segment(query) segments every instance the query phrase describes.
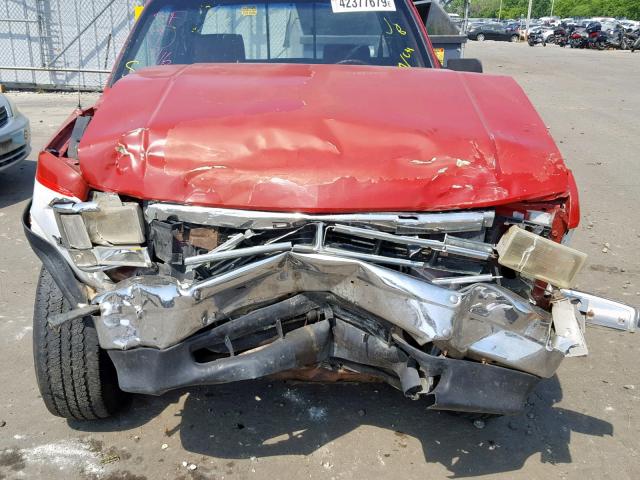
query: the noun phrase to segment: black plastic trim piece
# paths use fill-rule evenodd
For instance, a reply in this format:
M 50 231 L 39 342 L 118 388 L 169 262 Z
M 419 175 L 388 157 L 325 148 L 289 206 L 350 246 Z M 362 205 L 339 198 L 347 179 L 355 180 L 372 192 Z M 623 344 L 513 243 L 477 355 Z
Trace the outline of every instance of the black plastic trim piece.
M 483 73 L 483 68 L 482 64 L 480 60 L 473 58 L 452 59 L 454 58 L 448 60 L 446 68 L 455 71 L 477 73 Z
M 30 227 L 30 216 L 31 202 L 29 202 L 22 215 L 22 223 L 25 235 L 32 249 L 41 261 L 43 265 L 51 275 L 65 297 L 73 306 L 82 303 L 86 303 L 87 299 L 81 284 L 77 279 L 73 271 L 65 259 L 55 247 L 34 233 Z
M 259 350 L 241 355 L 232 356 L 206 363 L 197 363 L 191 355 L 191 347 L 188 340 L 164 350 L 148 348 L 138 348 L 126 351 L 108 350 L 109 354 L 117 370 L 120 388 L 124 391 L 154 395 L 160 395 L 176 388 L 199 385 L 227 383 L 238 381 L 255 379 L 280 372 L 306 366 L 315 365 L 328 357 L 328 347 L 331 334 L 329 321 L 326 320 L 292 331 L 282 340 L 277 340 Z
M 69 146 L 67 151 L 67 155 L 69 158 L 78 159 L 78 148 L 81 140 L 87 128 L 93 117 L 86 115 L 77 117 L 71 135 L 69 142 Z
M 522 411 L 527 397 L 540 379 L 525 373 L 496 366 L 429 355 L 409 345 L 400 338 L 387 342 L 337 318 L 333 318 L 299 328 L 257 350 L 204 363 L 197 363 L 192 354 L 196 346 L 200 349 L 207 340 L 220 342 L 216 329 L 194 336 L 168 349 L 138 348 L 124 351 L 110 350 L 109 354 L 117 370 L 120 388 L 126 392 L 160 395 L 170 390 L 189 386 L 227 383 L 258 378 L 285 371 L 326 362 L 337 364 L 363 365 L 365 369 L 379 371 L 381 378 L 390 377 L 389 383 L 400 389 L 408 396 L 416 395 L 421 385 L 416 366 L 437 382 L 435 388 L 427 394 L 429 408 L 434 409 L 495 414 L 514 414 Z M 223 325 L 229 334 L 234 323 L 242 320 L 238 319 Z

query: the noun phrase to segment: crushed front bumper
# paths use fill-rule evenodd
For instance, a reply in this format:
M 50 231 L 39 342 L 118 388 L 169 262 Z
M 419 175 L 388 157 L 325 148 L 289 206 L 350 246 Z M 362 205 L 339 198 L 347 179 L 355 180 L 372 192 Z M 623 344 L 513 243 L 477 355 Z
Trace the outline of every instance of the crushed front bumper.
M 380 378 L 395 386 L 411 397 L 427 388 L 425 396 L 430 408 L 437 409 L 502 414 L 516 413 L 521 410 L 528 395 L 540 379 L 532 375 L 491 365 L 428 355 L 398 338 L 388 342 L 371 335 L 338 318 L 328 318 L 298 329 L 260 349 L 251 352 L 206 363 L 195 362 L 192 355 L 193 351 L 220 340 L 214 330 L 191 338 L 169 349 L 138 348 L 127 351 L 110 350 L 110 355 L 116 367 L 121 387 L 127 391 L 150 394 L 159 394 L 175 388 L 194 385 L 223 383 L 253 379 L 284 371 L 293 370 L 305 365 L 316 365 L 324 362 L 339 363 L 354 371 L 360 371 Z
M 205 327 L 231 319 L 231 324 L 237 321 L 237 312 L 246 311 L 298 294 L 324 296 L 324 301 L 317 300 L 319 307 L 341 305 L 363 321 L 375 321 L 407 333 L 421 346 L 432 342 L 451 356 L 493 362 L 541 377 L 551 377 L 574 343 L 551 334 L 552 317 L 546 312 L 533 306 L 509 290 L 491 284 L 475 284 L 456 292 L 396 271 L 357 260 L 324 255 L 286 252 L 248 265 L 233 271 L 184 288 L 172 277 L 153 276 L 132 278 L 121 282 L 118 287 L 95 298 L 93 302 L 100 306 L 101 315 L 97 327 L 102 348 L 127 350 L 141 346 L 162 349 L 172 346 Z M 275 316 L 270 319 L 273 325 L 279 317 Z
M 80 306 L 63 321 L 93 313 L 101 347 L 108 351 L 118 372 L 121 389 L 134 393 L 159 394 L 181 387 L 246 380 L 312 367 L 363 374 L 385 381 L 411 397 L 426 397 L 431 408 L 499 414 L 519 412 L 526 398 L 539 379 L 552 376 L 565 356 L 587 353 L 582 334 L 584 322 L 603 323 L 605 316 L 619 328 L 633 330 L 639 321 L 636 309 L 568 289 L 554 299 L 549 313 L 508 289 L 490 282 L 473 283 L 463 288 L 448 288 L 428 279 L 368 262 L 365 254 L 356 259 L 321 247 L 276 249 L 267 257 L 200 281 L 184 281 L 158 273 L 128 278 L 93 296 L 76 279 L 67 259 L 53 246 L 31 230 L 27 213 L 24 218 L 26 236 L 71 303 Z

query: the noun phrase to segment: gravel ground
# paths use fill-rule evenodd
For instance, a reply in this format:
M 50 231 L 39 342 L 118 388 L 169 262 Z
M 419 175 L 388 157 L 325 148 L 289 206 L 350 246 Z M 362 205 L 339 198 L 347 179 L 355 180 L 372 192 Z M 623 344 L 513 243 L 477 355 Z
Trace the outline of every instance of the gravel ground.
M 36 279 L 40 265 L 24 239 L 18 220 L 32 190 L 35 154 L 30 161 L 0 175 L 0 429 L 0 479 L 101 479 L 120 480 L 214 478 L 325 479 L 481 477 L 507 479 L 591 478 L 640 479 L 640 375 L 638 371 L 640 336 L 593 327 L 587 329 L 590 357 L 566 360 L 555 377 L 540 384 L 521 416 L 491 420 L 481 430 L 465 419 L 425 410 L 423 403 L 409 401 L 384 385 L 332 385 L 256 382 L 175 392 L 160 398 L 137 397 L 126 412 L 111 420 L 93 423 L 68 422 L 48 414 L 39 398 L 32 366 L 31 319 Z M 591 255 L 580 279 L 579 288 L 640 305 L 640 186 L 640 136 L 638 132 L 640 53 L 586 51 L 493 42 L 471 43 L 466 54 L 483 60 L 486 72 L 515 76 L 545 120 L 576 176 L 582 197 L 583 221 L 573 245 Z M 78 101 L 74 95 L 19 93 L 13 97 L 32 122 L 35 149 L 40 148 Z M 97 97 L 85 95 L 87 105 Z

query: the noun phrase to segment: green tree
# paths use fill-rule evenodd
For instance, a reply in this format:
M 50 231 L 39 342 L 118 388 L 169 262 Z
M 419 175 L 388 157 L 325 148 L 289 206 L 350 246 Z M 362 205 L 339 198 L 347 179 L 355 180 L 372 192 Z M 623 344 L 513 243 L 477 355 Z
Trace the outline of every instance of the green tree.
M 574 16 L 584 17 L 599 16 L 624 17 L 632 19 L 640 20 L 640 0 L 555 0 L 554 15 L 563 17 Z M 497 18 L 500 4 L 500 0 L 471 0 L 470 13 L 471 17 L 478 17 Z M 527 14 L 528 0 L 503 0 L 502 13 L 502 18 L 517 18 Z M 550 16 L 552 0 L 533 0 L 532 17 Z M 457 13 L 461 15 L 464 13 L 464 0 L 453 0 L 448 7 L 448 11 Z

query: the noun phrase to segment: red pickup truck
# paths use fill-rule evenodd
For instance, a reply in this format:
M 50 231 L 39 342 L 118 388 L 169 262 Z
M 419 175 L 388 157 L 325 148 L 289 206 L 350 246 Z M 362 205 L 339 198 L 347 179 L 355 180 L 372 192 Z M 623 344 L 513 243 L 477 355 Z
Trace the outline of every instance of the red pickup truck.
M 119 58 L 105 92 L 95 106 L 75 112 L 39 155 L 33 202 L 24 217 L 25 234 L 43 263 L 37 291 L 34 321 L 35 368 L 43 399 L 52 414 L 79 419 L 103 418 L 118 410 L 128 393 L 159 394 L 181 387 L 238 381 L 274 375 L 310 378 L 377 378 L 435 409 L 496 414 L 517 413 L 537 381 L 552 376 L 565 356 L 585 354 L 584 320 L 634 329 L 639 317 L 635 308 L 569 290 L 586 257 L 565 244 L 580 220 L 576 185 L 546 127 L 519 86 L 509 77 L 482 74 L 474 60 L 450 61 L 441 69 L 417 10 L 409 0 L 215 0 L 152 0 L 145 8 Z

